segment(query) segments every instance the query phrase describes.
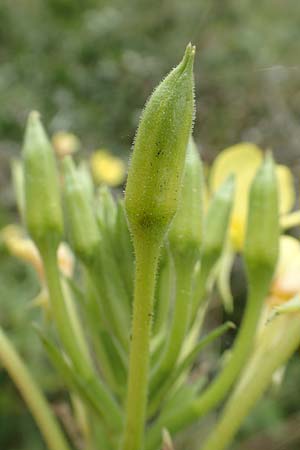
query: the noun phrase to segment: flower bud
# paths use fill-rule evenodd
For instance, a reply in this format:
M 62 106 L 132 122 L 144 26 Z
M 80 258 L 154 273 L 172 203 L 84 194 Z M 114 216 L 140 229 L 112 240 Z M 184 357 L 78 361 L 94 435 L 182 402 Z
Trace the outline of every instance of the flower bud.
M 55 235 L 58 244 L 63 231 L 63 221 L 59 187 L 59 182 L 54 153 L 47 136 L 42 126 L 37 112 L 32 112 L 29 117 L 26 129 L 23 148 L 24 168 L 25 190 L 25 216 L 28 229 L 32 237 L 39 246 L 50 234 Z
M 117 211 L 115 227 L 114 234 L 114 244 L 115 254 L 118 259 L 119 268 L 127 290 L 130 296 L 130 300 L 133 296 L 134 265 L 134 253 L 133 246 L 129 230 L 123 202 L 119 201 L 117 205 Z
M 117 213 L 117 206 L 112 194 L 110 190 L 107 185 L 103 185 L 98 189 L 97 196 L 97 216 L 98 222 L 103 230 L 107 230 L 110 235 L 113 231 L 115 225 Z
M 267 154 L 264 162 L 258 170 L 251 187 L 249 202 L 249 210 L 245 246 L 244 253 L 249 275 L 254 277 L 262 275 L 264 270 L 271 277 L 278 258 L 279 233 L 278 191 L 276 173 L 274 163 L 271 154 Z
M 171 221 L 176 213 L 187 145 L 191 131 L 194 112 L 193 77 L 193 64 L 195 48 L 189 44 L 181 63 L 175 68 L 170 73 L 155 90 L 146 105 L 136 135 L 125 194 L 125 204 L 130 226 L 133 234 L 146 232 L 151 234 L 153 238 L 161 239 L 165 233 Z
M 22 161 L 19 159 L 13 159 L 11 163 L 11 171 L 14 190 L 15 195 L 19 214 L 21 217 L 23 223 L 24 223 L 25 205 L 24 181 L 24 173 Z
M 81 161 L 77 167 L 76 173 L 81 185 L 85 192 L 85 194 L 90 200 L 90 202 L 92 202 L 94 198 L 94 185 L 92 177 L 88 166 L 86 162 L 85 161 Z
M 73 248 L 80 258 L 86 263 L 90 261 L 94 256 L 100 244 L 100 234 L 97 226 L 97 222 L 95 217 L 89 195 L 85 188 L 85 185 L 81 182 L 74 164 L 70 156 L 64 158 L 63 162 L 64 178 L 64 194 L 67 220 L 71 244 Z
M 204 228 L 204 240 L 202 252 L 202 260 L 201 265 L 209 267 L 209 271 L 220 256 L 225 242 L 229 224 L 230 216 L 234 199 L 234 189 L 235 185 L 234 176 L 229 176 L 225 182 L 221 186 L 214 196 L 211 202 L 205 219 Z
M 169 239 L 171 252 L 175 256 L 184 257 L 185 260 L 190 257 L 193 262 L 199 253 L 202 239 L 203 205 L 203 174 L 202 165 L 197 148 L 191 137 L 188 145 L 181 193 L 178 208 L 175 216 L 172 222 L 169 232 Z

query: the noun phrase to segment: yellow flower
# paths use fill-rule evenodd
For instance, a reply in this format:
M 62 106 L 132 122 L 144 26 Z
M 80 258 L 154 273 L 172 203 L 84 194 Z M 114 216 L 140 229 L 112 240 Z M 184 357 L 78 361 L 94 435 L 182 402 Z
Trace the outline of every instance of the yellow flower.
M 300 311 L 300 275 L 300 242 L 296 239 L 290 236 L 282 235 L 280 239 L 279 257 L 275 273 L 261 316 L 257 334 L 258 342 L 270 320 L 273 320 L 276 315 Z
M 118 186 L 123 183 L 124 179 L 125 179 L 126 169 L 125 163 L 119 158 L 114 156 L 108 151 L 105 149 L 99 149 L 92 154 L 90 159 L 90 163 L 93 176 L 96 183 L 99 184 L 103 183 L 113 187 Z
M 38 250 L 32 240 L 26 237 L 22 229 L 15 225 L 9 225 L 1 230 L 1 236 L 4 243 L 9 252 L 14 256 L 23 261 L 30 264 L 36 271 L 40 280 L 44 280 L 44 273 L 40 256 Z
M 55 151 L 55 152 L 59 158 L 62 158 L 68 155 L 70 155 L 74 153 L 79 150 L 80 146 L 80 142 L 77 136 L 71 133 L 65 132 L 66 131 L 62 131 L 55 133 L 52 137 L 52 144 Z
M 288 236 L 281 236 L 280 241 L 280 249 L 279 258 L 275 275 L 272 283 L 268 300 L 268 306 L 277 306 L 290 300 L 296 296 L 297 294 L 300 295 L 300 242 L 295 238 Z
M 251 184 L 258 168 L 261 164 L 263 159 L 263 154 L 262 150 L 252 143 L 240 143 L 224 150 L 220 153 L 213 163 L 210 175 L 210 189 L 213 194 L 216 190 L 231 173 L 235 174 L 236 178 L 236 191 L 230 231 L 231 242 L 235 250 L 241 250 L 243 246 L 244 238 L 248 209 L 248 196 Z M 293 207 L 295 200 L 292 175 L 289 169 L 285 166 L 281 165 L 276 166 L 278 179 L 279 197 L 279 208 L 281 216 L 287 214 Z
M 45 286 L 45 278 L 43 264 L 38 250 L 34 243 L 30 238 L 26 236 L 22 228 L 15 225 L 8 225 L 1 230 L 1 238 L 7 248 L 12 255 L 25 262 L 30 264 L 36 271 L 42 286 Z M 70 277 L 72 276 L 74 267 L 74 256 L 66 243 L 61 243 L 59 246 L 57 256 L 58 265 L 61 271 L 65 276 Z
M 26 236 L 23 229 L 16 225 L 8 225 L 1 230 L 0 237 L 8 250 L 12 255 L 25 262 L 30 264 L 35 270 L 38 276 L 41 288 L 39 294 L 31 301 L 30 306 L 35 307 L 41 307 L 46 313 L 49 318 L 50 316 L 50 305 L 43 264 L 38 250 L 34 243 L 30 238 Z M 61 273 L 67 277 L 71 277 L 73 275 L 74 267 L 74 257 L 70 249 L 66 243 L 60 243 L 57 253 L 57 261 Z

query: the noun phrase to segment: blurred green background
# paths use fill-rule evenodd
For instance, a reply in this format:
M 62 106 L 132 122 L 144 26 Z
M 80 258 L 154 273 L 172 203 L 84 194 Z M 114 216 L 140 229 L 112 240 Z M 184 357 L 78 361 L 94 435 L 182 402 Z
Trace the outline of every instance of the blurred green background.
M 26 117 L 31 109 L 39 110 L 50 134 L 60 130 L 72 131 L 80 137 L 85 153 L 102 146 L 127 158 L 143 105 L 156 84 L 181 57 L 187 43 L 191 41 L 198 47 L 195 67 L 197 110 L 194 133 L 205 160 L 210 162 L 221 149 L 243 140 L 255 142 L 265 148 L 272 148 L 278 161 L 289 165 L 298 179 L 300 168 L 300 64 L 300 2 L 296 0 L 109 0 L 0 0 L 0 226 L 16 221 L 16 208 L 10 180 L 9 159 L 19 154 Z M 37 293 L 37 281 L 31 270 L 14 260 L 0 247 L 0 322 L 10 334 L 48 392 L 59 401 L 63 393 L 55 383 L 30 325 L 39 312 L 28 307 L 29 300 Z M 279 394 L 269 396 L 249 419 L 240 435 L 242 440 L 248 440 L 252 447 L 240 445 L 240 449 L 300 449 L 300 438 L 294 430 L 300 429 L 298 417 L 300 368 L 296 358 L 289 369 L 290 373 Z M 39 450 L 42 445 L 37 431 L 13 386 L 0 367 L 0 448 L 8 450 Z M 250 442 L 256 435 L 268 439 L 266 428 L 276 433 L 272 441 Z M 292 443 L 283 441 L 288 434 Z

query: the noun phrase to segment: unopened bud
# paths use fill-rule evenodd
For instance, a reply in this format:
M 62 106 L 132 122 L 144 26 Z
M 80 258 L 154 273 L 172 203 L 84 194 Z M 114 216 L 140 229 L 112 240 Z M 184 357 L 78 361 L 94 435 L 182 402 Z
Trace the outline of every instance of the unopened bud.
M 184 172 L 182 189 L 177 212 L 172 222 L 169 232 L 170 249 L 174 256 L 184 257 L 185 259 L 191 257 L 194 261 L 200 250 L 202 238 L 203 206 L 203 174 L 202 165 L 198 151 L 191 137 L 188 145 Z
M 234 186 L 235 188 L 234 176 L 229 176 L 216 193 L 211 201 L 205 220 L 204 229 L 204 240 L 202 252 L 202 260 L 201 264 L 210 268 L 210 270 L 220 256 L 225 242 L 228 230 L 230 217 L 234 199 Z
M 262 275 L 264 270 L 271 278 L 278 258 L 279 233 L 278 191 L 276 173 L 274 163 L 271 154 L 267 154 L 264 162 L 258 170 L 251 187 L 249 202 L 249 210 L 245 246 L 244 253 L 249 275 L 254 277 Z
M 193 72 L 193 64 L 195 49 L 189 45 L 180 64 L 172 70 L 169 74 L 155 90 L 147 103 L 141 118 L 135 140 L 126 189 L 125 198 L 125 204 L 130 226 L 133 234 L 146 232 L 152 234 L 153 238 L 161 239 L 165 233 L 176 212 L 179 198 L 187 144 L 191 131 L 194 113 Z
M 23 223 L 24 220 L 25 206 L 24 181 L 24 173 L 22 161 L 18 159 L 13 159 L 11 165 L 11 170 L 14 189 L 19 214 L 20 214 Z
M 90 261 L 94 256 L 100 243 L 100 235 L 91 202 L 90 197 L 87 192 L 84 185 L 81 181 L 71 157 L 66 157 L 63 161 L 64 179 L 64 194 L 68 229 L 70 234 L 70 238 L 71 244 L 74 250 L 85 263 Z
M 63 221 L 59 187 L 59 182 L 54 153 L 47 136 L 42 126 L 37 112 L 32 112 L 29 117 L 26 129 L 23 148 L 24 168 L 25 190 L 25 216 L 28 229 L 34 241 L 39 245 L 52 234 L 58 244 L 63 232 Z
M 115 226 L 116 219 L 117 213 L 117 206 L 115 201 L 110 190 L 107 186 L 108 185 L 104 185 L 99 188 L 97 195 L 97 216 L 98 222 L 103 230 L 108 229 L 109 232 L 112 233 Z

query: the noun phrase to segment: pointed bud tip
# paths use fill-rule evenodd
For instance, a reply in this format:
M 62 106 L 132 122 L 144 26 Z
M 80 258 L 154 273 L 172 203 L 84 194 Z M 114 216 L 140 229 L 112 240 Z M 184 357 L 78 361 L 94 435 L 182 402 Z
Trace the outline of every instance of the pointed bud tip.
M 274 165 L 274 161 L 273 154 L 271 150 L 267 150 L 265 154 L 264 165 Z
M 33 111 L 29 113 L 25 129 L 24 141 L 23 145 L 23 149 L 26 153 L 27 150 L 31 151 L 34 147 L 35 151 L 37 146 L 39 153 L 43 147 L 48 139 L 40 119 L 40 115 L 38 111 Z M 38 145 L 35 144 L 38 140 Z M 41 141 L 42 143 L 43 145 L 41 145 Z
M 29 117 L 35 118 L 39 118 L 40 116 L 40 115 L 39 111 L 35 110 L 33 110 L 29 113 Z
M 188 68 L 192 68 L 193 66 L 194 59 L 195 53 L 195 46 L 192 46 L 192 44 L 190 42 L 187 46 L 182 60 L 178 67 L 180 68 L 180 73 L 182 73 Z
M 31 123 L 32 124 L 40 120 L 40 113 L 38 111 L 34 110 L 30 112 L 28 118 L 28 123 Z
M 193 46 L 191 42 L 190 41 L 186 48 L 185 53 L 185 54 L 188 53 L 193 56 L 194 56 L 196 50 L 196 46 L 194 44 Z
M 264 158 L 260 166 L 257 171 L 254 181 L 255 183 L 255 180 L 265 176 L 268 174 L 271 175 L 275 173 L 275 163 L 272 152 L 271 150 L 267 150 L 265 153 Z

